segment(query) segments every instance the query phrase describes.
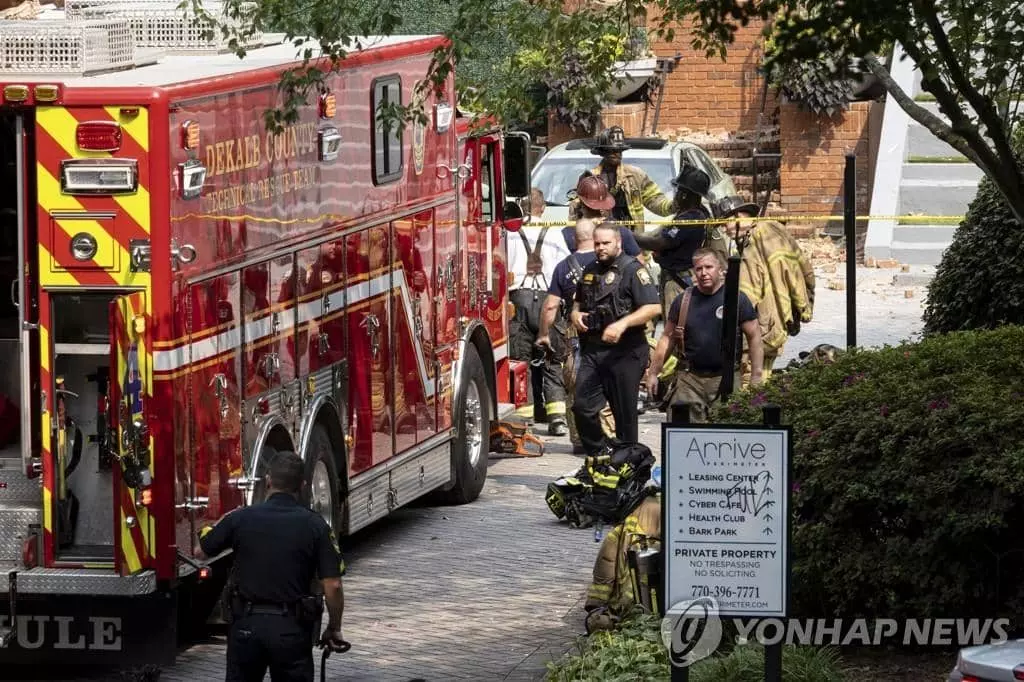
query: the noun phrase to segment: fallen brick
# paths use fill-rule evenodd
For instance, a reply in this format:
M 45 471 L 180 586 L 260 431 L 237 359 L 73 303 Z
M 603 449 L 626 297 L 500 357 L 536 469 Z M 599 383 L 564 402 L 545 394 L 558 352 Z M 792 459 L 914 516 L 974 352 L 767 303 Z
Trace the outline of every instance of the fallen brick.
M 897 260 L 893 259 L 886 259 L 882 260 L 878 260 L 875 265 L 879 268 L 895 268 L 900 266 L 900 264 Z
M 865 267 L 871 268 L 876 267 L 877 260 L 873 257 L 866 257 L 864 261 Z
M 905 273 L 909 273 L 910 271 L 910 266 L 906 264 L 905 264 L 901 266 L 901 272 Z
M 828 286 L 829 289 L 839 291 L 845 290 L 846 286 L 843 280 L 834 279 L 829 281 Z
M 909 289 L 904 291 L 904 297 L 909 299 L 914 297 L 914 291 Z
M 834 273 L 838 270 L 835 264 L 827 264 L 820 267 L 823 273 Z

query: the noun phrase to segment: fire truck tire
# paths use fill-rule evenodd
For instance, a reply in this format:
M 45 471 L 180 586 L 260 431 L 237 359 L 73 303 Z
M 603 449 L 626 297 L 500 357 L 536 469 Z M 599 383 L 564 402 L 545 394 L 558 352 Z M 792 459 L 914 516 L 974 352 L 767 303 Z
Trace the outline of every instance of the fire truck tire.
M 454 421 L 456 428 L 456 437 L 452 447 L 454 480 L 452 488 L 441 493 L 441 499 L 450 504 L 465 504 L 473 501 L 479 496 L 487 477 L 491 404 L 490 391 L 483 365 L 475 348 L 471 344 L 467 349 L 460 382 L 454 401 Z
M 305 477 L 309 484 L 307 488 L 307 503 L 312 510 L 323 517 L 336 533 L 340 532 L 340 518 L 338 492 L 338 478 L 333 445 L 325 427 L 317 423 L 313 428 L 310 438 L 306 464 Z

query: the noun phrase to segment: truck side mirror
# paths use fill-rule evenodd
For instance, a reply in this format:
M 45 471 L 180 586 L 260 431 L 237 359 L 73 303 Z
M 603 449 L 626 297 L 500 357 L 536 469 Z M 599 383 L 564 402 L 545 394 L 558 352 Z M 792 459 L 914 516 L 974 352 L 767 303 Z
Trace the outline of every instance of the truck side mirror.
M 529 197 L 531 192 L 531 169 L 530 136 L 524 132 L 509 132 L 504 137 L 504 177 L 505 195 L 506 199 Z
M 516 232 L 520 230 L 523 224 L 524 213 L 519 203 L 512 201 L 506 201 L 503 208 L 503 225 L 508 231 Z

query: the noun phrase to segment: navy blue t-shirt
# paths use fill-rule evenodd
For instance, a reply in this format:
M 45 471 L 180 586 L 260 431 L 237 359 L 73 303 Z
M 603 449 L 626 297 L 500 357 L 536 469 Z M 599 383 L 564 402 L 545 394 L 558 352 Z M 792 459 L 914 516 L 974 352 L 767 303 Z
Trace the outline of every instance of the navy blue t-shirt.
M 619 228 L 622 241 L 622 251 L 628 255 L 637 256 L 642 252 L 632 232 L 629 228 L 623 226 Z M 573 226 L 563 228 L 562 233 L 570 252 L 576 252 L 575 228 Z
M 685 325 L 685 344 L 684 353 L 692 371 L 704 373 L 719 373 L 723 372 L 722 359 L 722 330 L 724 314 L 725 286 L 723 285 L 714 294 L 708 295 L 702 294 L 696 286 L 692 288 L 692 297 Z M 738 301 L 738 324 L 757 319 L 757 314 L 749 299 L 743 292 L 739 292 Z M 674 322 L 678 319 L 684 294 L 678 295 L 670 307 L 669 318 Z M 741 348 L 742 331 L 738 331 L 737 349 Z
M 660 235 L 670 243 L 670 247 L 655 253 L 655 261 L 664 269 L 676 272 L 682 272 L 688 270 L 692 267 L 692 255 L 703 244 L 707 231 L 701 226 L 669 226 L 661 229 Z M 675 220 L 702 220 L 711 218 L 702 207 L 676 213 Z
M 571 257 L 564 259 L 557 264 L 554 269 L 548 293 L 559 297 L 570 306 L 574 300 L 577 287 L 577 282 L 572 279 L 573 272 L 569 262 Z M 596 261 L 596 252 L 590 251 L 588 252 L 574 252 L 581 270 Z

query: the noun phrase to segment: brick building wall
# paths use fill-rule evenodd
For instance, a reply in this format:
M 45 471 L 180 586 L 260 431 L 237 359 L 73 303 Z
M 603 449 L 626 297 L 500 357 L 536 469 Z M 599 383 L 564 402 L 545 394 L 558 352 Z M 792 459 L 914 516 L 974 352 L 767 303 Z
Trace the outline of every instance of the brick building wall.
M 709 58 L 691 47 L 692 33 L 689 27 L 678 27 L 671 43 L 653 38 L 651 48 L 658 57 L 669 58 L 680 52 L 681 58 L 667 80 L 659 121 L 659 129 L 685 128 L 708 132 L 752 130 L 756 128 L 763 94 L 764 80 L 757 72 L 760 64 L 763 25 L 759 22 L 751 22 L 748 26 L 739 28 L 723 62 L 718 56 Z M 769 117 L 776 105 L 776 97 L 769 91 L 765 111 Z M 648 26 L 657 26 L 657 18 L 648 19 Z
M 737 174 L 743 164 L 734 147 L 738 145 L 751 149 L 762 108 L 764 80 L 757 71 L 760 67 L 763 24 L 753 22 L 739 28 L 724 60 L 716 56 L 710 58 L 690 47 L 692 33 L 689 27 L 677 27 L 672 43 L 652 37 L 651 50 L 662 59 L 681 54 L 681 59 L 667 79 L 656 134 L 674 137 L 691 132 L 737 181 L 738 190 L 747 190 L 749 169 Z M 779 191 L 772 194 L 779 204 L 769 208 L 769 214 L 794 219 L 794 228 L 801 217 L 841 214 L 845 154 L 851 150 L 857 155 L 858 214 L 868 214 L 882 103 L 854 103 L 847 112 L 830 117 L 818 116 L 782 100 L 770 88 L 765 99 L 762 133 L 774 123 L 778 125 L 778 145 L 782 158 L 778 173 Z M 648 135 L 655 110 L 648 108 L 646 129 L 642 126 L 645 104 L 619 104 L 605 108 L 600 126 L 621 125 L 627 135 Z M 549 123 L 548 147 L 586 134 L 569 130 L 551 117 Z M 744 137 L 747 142 L 708 143 L 698 138 L 703 135 Z M 647 25 L 657 26 L 657 17 L 648 18 Z M 857 227 L 863 232 L 867 222 L 860 222 Z M 814 220 L 815 228 L 825 224 Z M 806 231 L 806 221 L 798 230 Z
M 779 124 L 782 161 L 780 169 L 781 207 L 785 213 L 796 216 L 841 215 L 843 211 L 843 185 L 846 154 L 852 152 L 856 157 L 858 214 L 866 214 L 869 208 L 875 154 L 870 141 L 880 133 L 880 104 L 872 102 L 856 102 L 846 111 L 829 118 L 801 110 L 796 104 L 783 102 L 780 106 Z M 860 231 L 866 230 L 866 222 L 857 224 Z

